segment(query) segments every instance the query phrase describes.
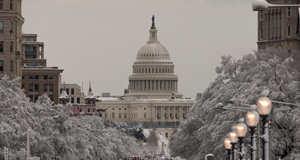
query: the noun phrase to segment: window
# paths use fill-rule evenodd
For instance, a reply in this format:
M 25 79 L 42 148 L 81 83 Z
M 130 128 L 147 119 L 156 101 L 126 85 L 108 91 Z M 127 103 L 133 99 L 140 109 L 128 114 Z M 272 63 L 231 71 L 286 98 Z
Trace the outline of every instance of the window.
M 49 91 L 51 91 L 52 93 L 53 89 L 53 84 L 49 84 Z
M 71 98 L 71 103 L 74 103 L 74 98 Z M 87 109 L 89 110 L 89 108 Z M 88 112 L 89 112 L 90 111 L 88 111 Z
M 26 76 L 22 75 L 22 79 L 25 79 L 25 77 Z
M 114 108 L 111 109 L 114 110 Z
M 146 108 L 143 109 L 146 110 Z
M 44 79 L 48 79 L 48 75 L 44 75 Z
M 45 84 L 43 86 L 43 91 L 47 91 L 48 86 L 49 85 Z
M 121 114 L 119 114 L 119 118 L 121 118 Z
M 13 42 L 10 42 L 10 52 L 13 53 Z
M 4 41 L 0 41 L 0 52 L 3 52 L 4 49 L 3 42 Z
M 12 11 L 13 7 L 13 0 L 10 0 L 10 8 Z
M 66 91 L 68 95 L 69 93 L 69 89 L 67 87 Z
M 36 93 L 34 96 L 34 101 L 37 101 L 38 99 L 38 95 Z
M 71 94 L 74 95 L 74 88 L 71 89 Z
M 78 105 L 80 102 L 80 98 L 78 96 L 77 101 Z
M 0 72 L 3 72 L 4 70 L 4 60 L 0 60 Z
M 118 109 L 121 110 L 121 108 Z
M 35 75 L 35 79 L 39 79 L 39 75 Z
M 13 69 L 13 60 L 10 60 L 10 70 L 12 73 Z
M 287 36 L 290 37 L 291 35 L 291 27 L 289 25 L 287 28 Z
M 260 29 L 260 38 L 261 40 L 264 39 L 264 34 L 263 29 Z
M 53 75 L 49 75 L 49 79 L 53 79 Z
M 13 31 L 13 22 L 10 22 L 10 32 L 12 35 Z
M 126 108 L 123 109 L 126 110 Z
M 115 115 L 113 111 L 112 116 L 112 118 L 115 118 Z
M 4 22 L 2 20 L 0 23 L 0 33 L 2 33 L 3 35 L 4 31 Z
M 29 84 L 29 91 L 33 91 L 33 84 Z
M 34 91 L 38 91 L 39 90 L 39 86 L 40 85 L 36 84 L 34 86 Z
M 54 95 L 50 94 L 47 96 L 49 97 L 52 102 L 53 100 L 53 96 Z
M 287 10 L 287 17 L 291 17 L 291 7 L 288 7 Z
M 144 113 L 144 118 L 146 118 L 146 113 Z
M 29 95 L 30 101 L 33 101 L 33 95 L 31 94 Z
M 23 82 L 22 86 L 22 89 L 24 89 L 25 84 Z

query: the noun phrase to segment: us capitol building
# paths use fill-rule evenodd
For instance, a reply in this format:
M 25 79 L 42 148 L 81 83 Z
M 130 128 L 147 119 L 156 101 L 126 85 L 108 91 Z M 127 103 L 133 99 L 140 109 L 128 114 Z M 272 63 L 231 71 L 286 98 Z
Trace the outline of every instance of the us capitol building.
M 168 50 L 158 41 L 157 34 L 157 30 L 154 21 L 155 19 L 153 15 L 151 28 L 149 31 L 149 40 L 138 52 L 136 60 L 133 65 L 133 74 L 129 76 L 129 84 L 128 89 L 125 93 L 124 97 L 118 99 L 116 98 L 108 97 L 98 98 L 98 102 L 96 102 L 96 109 L 106 109 L 103 117 L 101 117 L 107 121 L 117 122 L 125 122 L 131 126 L 141 122 L 144 127 L 175 127 L 179 125 L 179 122 L 184 120 L 195 102 L 193 99 L 183 99 L 183 95 L 178 92 L 178 76 L 174 74 L 174 65 L 170 57 Z

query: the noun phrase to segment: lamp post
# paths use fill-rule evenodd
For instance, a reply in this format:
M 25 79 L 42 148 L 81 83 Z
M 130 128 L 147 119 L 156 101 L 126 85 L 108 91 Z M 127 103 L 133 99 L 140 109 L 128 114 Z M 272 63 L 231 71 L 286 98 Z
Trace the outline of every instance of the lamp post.
M 251 139 L 251 143 L 250 152 L 251 152 L 250 156 L 250 160 L 255 160 L 257 147 L 256 146 L 256 135 L 255 137 L 256 128 L 258 124 L 259 120 L 259 115 L 257 111 L 256 110 L 257 106 L 256 105 L 253 105 L 250 107 L 250 111 L 247 113 L 246 118 L 246 122 L 248 126 L 250 129 Z
M 262 118 L 262 132 L 263 152 L 263 160 L 269 160 L 269 130 L 268 121 L 268 117 L 271 111 L 272 105 L 272 104 L 269 98 L 265 97 L 263 97 L 259 99 L 257 103 L 257 109 L 259 113 L 261 118 Z
M 238 140 L 236 130 L 235 132 L 235 127 L 233 127 L 231 132 L 230 132 L 228 137 L 231 142 L 232 148 L 231 152 L 232 150 L 232 160 L 235 160 L 235 145 L 236 145 Z
M 239 140 L 240 150 L 239 149 L 240 153 L 240 160 L 244 160 L 244 146 L 243 141 L 245 136 L 247 132 L 247 127 L 244 122 L 244 118 L 242 118 L 239 120 L 239 124 L 236 125 L 235 130 L 237 134 L 237 136 Z
M 230 160 L 231 150 L 232 147 L 231 142 L 229 139 L 230 138 L 225 138 L 224 143 L 224 145 L 227 151 L 227 160 Z

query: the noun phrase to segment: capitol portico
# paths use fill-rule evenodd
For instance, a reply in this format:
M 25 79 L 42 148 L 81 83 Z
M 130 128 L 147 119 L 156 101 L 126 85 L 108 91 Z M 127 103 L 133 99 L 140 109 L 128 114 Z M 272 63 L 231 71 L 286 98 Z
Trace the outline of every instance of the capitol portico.
M 129 76 L 129 82 L 128 89 L 125 93 L 124 97 L 120 99 L 114 98 L 98 98 L 98 102 L 96 102 L 97 108 L 107 109 L 104 117 L 106 120 L 126 122 L 130 125 L 135 123 L 142 122 L 145 127 L 176 127 L 179 123 L 179 122 L 184 120 L 195 102 L 195 100 L 189 99 L 183 99 L 183 95 L 178 92 L 178 76 L 174 74 L 174 68 L 175 66 L 171 60 L 169 52 L 158 40 L 158 32 L 155 25 L 155 19 L 153 15 L 152 20 L 152 25 L 149 31 L 149 40 L 138 52 L 136 60 L 132 66 L 133 68 L 133 74 Z

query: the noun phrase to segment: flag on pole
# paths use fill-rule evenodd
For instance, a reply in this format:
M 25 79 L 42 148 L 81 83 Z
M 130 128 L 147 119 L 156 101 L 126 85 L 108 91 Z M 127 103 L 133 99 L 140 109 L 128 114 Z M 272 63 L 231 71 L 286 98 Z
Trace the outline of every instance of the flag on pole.
M 176 94 L 172 93 L 171 99 L 176 99 Z

